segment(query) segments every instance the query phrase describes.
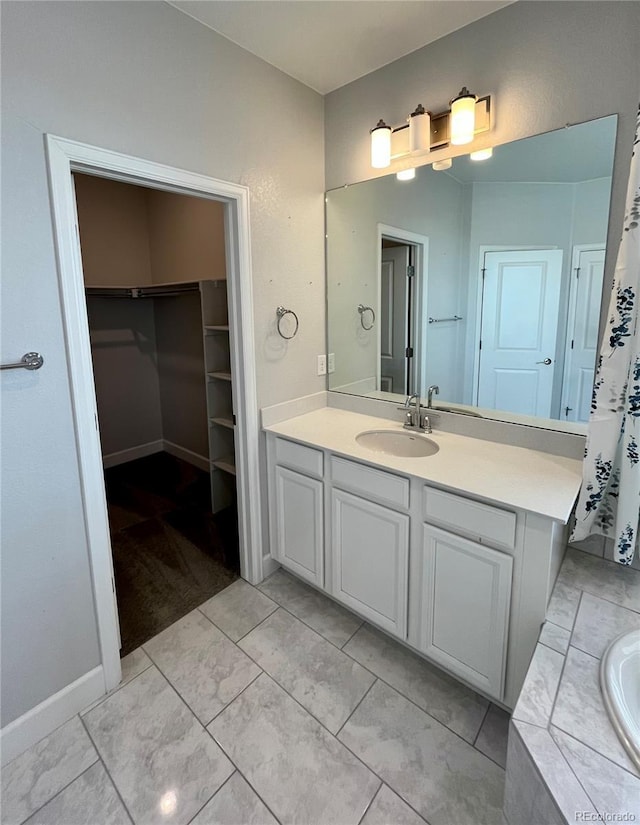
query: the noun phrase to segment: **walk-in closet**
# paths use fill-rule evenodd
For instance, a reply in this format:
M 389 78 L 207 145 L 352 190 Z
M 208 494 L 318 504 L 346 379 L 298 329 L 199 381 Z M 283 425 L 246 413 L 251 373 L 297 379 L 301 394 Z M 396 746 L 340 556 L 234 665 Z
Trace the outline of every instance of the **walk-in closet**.
M 76 173 L 74 178 L 111 539 L 123 656 L 228 585 L 239 575 L 238 526 L 235 479 L 233 394 L 226 278 L 224 206 L 219 202 Z

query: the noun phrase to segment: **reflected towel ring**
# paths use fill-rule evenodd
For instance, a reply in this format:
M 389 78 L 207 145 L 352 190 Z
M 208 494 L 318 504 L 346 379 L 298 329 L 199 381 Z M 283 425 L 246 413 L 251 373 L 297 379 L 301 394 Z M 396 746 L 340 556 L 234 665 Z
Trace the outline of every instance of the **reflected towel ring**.
M 360 314 L 360 321 L 363 328 L 368 331 L 372 329 L 375 323 L 375 313 L 372 307 L 366 306 L 360 303 L 357 308 L 357 309 Z M 364 321 L 364 312 L 371 312 L 371 323 L 367 326 Z
M 295 312 L 282 306 L 276 308 L 276 313 L 278 317 L 277 326 L 278 332 L 283 339 L 290 340 L 298 333 L 299 321 Z M 281 325 L 282 319 L 288 314 L 292 315 L 295 320 L 295 327 L 291 335 L 286 335 L 282 332 Z

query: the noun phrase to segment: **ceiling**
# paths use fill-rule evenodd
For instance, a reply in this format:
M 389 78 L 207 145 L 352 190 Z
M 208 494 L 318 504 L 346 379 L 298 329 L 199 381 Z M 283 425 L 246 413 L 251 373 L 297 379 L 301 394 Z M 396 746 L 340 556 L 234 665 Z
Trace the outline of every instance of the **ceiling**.
M 169 0 L 171 5 L 318 92 L 326 94 L 487 15 L 509 4 L 515 0 Z

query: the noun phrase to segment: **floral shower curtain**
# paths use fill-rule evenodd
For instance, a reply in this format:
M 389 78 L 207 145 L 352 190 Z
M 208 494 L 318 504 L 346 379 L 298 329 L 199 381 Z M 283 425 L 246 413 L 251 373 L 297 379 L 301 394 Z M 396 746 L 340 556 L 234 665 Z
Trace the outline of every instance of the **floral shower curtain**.
M 640 110 L 639 106 L 627 198 L 623 235 L 619 249 L 609 310 L 609 318 L 596 370 L 583 471 L 583 481 L 576 512 L 576 520 L 571 541 L 582 540 L 592 533 L 614 538 L 614 559 L 621 564 L 631 564 L 638 541 L 638 528 L 640 516 L 640 338 L 639 302 L 640 294 Z

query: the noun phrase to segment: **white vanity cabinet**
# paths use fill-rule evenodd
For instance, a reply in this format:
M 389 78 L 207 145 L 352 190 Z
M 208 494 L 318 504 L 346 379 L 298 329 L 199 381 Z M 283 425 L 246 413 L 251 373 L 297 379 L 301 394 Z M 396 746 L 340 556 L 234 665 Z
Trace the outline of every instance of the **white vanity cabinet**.
M 331 535 L 330 558 L 331 578 L 330 591 L 333 596 L 380 627 L 404 640 L 407 632 L 408 561 L 409 555 L 409 517 L 405 511 L 409 502 L 409 483 L 407 479 L 379 471 L 361 464 L 331 456 Z
M 297 575 L 320 588 L 324 583 L 324 486 L 322 481 L 323 469 L 323 455 L 321 451 L 281 439 L 276 439 L 270 446 L 270 473 L 271 513 L 270 524 L 272 557 Z

